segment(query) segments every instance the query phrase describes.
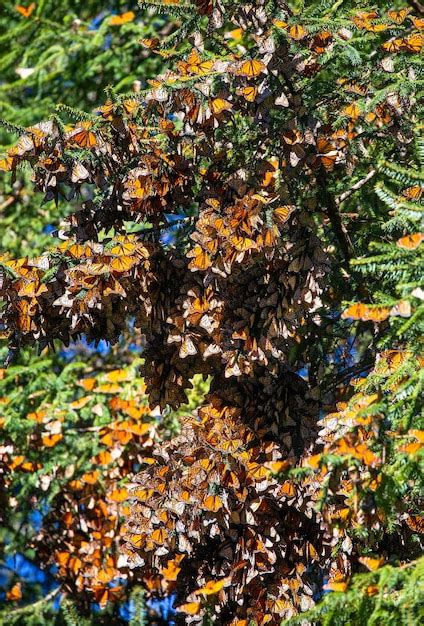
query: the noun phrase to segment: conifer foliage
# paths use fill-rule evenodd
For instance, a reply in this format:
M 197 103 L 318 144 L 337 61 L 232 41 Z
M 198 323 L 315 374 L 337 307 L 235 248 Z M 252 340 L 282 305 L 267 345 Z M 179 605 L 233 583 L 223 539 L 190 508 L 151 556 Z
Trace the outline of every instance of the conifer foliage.
M 286 619 L 327 619 L 357 572 L 397 567 L 403 588 L 409 589 L 404 572 L 421 570 L 410 563 L 420 555 L 420 462 L 423 436 L 418 417 L 422 392 L 422 232 L 422 144 L 419 139 L 417 94 L 423 19 L 408 6 L 381 10 L 360 7 L 356 1 L 295 3 L 281 1 L 167 0 L 140 3 L 142 8 L 170 14 L 175 24 L 165 37 L 142 38 L 140 46 L 167 60 L 168 68 L 138 93 L 120 94 L 108 87 L 106 101 L 92 112 L 65 106 L 50 119 L 27 128 L 12 128 L 20 137 L 0 163 L 13 177 L 24 162 L 32 168 L 34 187 L 55 204 L 72 200 L 78 209 L 68 216 L 60 245 L 32 259 L 1 257 L 2 322 L 9 336 L 9 362 L 27 344 L 44 348 L 78 339 L 118 341 L 130 317 L 146 341 L 140 371 L 151 408 L 177 408 L 185 402 L 195 374 L 211 380 L 210 391 L 196 413 L 182 420 L 180 434 L 149 449 L 149 461 L 134 478 L 119 566 L 124 577 L 137 576 L 151 596 L 175 596 L 180 623 L 277 624 Z M 398 593 L 381 571 L 367 586 L 355 581 L 345 601 L 365 596 L 367 608 L 382 594 Z M 323 610 L 312 607 L 325 591 L 332 591 Z M 105 567 L 95 572 L 110 583 L 116 576 Z M 119 23 L 131 21 L 125 12 L 113 18 Z M 128 427 L 145 437 L 142 424 Z

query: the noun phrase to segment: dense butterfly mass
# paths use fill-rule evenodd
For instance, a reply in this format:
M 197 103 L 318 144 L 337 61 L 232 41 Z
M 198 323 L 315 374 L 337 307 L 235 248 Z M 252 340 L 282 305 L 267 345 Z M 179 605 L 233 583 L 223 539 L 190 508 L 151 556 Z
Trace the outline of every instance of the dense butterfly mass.
M 39 399 L 36 409 L 26 415 L 29 445 L 24 446 L 23 441 L 12 431 L 3 432 L 0 450 L 0 475 L 5 492 L 15 489 L 24 474 L 32 474 L 39 489 L 47 495 L 53 484 L 60 485 L 60 490 L 45 506 L 47 510 L 42 526 L 32 540 L 32 548 L 37 552 L 39 563 L 45 567 L 55 566 L 64 591 L 71 594 L 81 594 L 85 602 L 96 601 L 103 607 L 110 601 L 116 601 L 123 597 L 126 588 L 131 582 L 131 572 L 120 566 L 121 553 L 117 541 L 122 533 L 122 522 L 129 509 L 125 503 L 129 493 L 124 483 L 134 475 L 134 467 L 152 462 L 151 453 L 157 437 L 157 425 L 147 405 L 144 386 L 133 366 L 78 378 L 79 369 L 74 368 L 73 387 L 68 392 L 66 406 L 58 404 L 58 397 L 53 402 L 43 399 L 40 393 L 34 393 Z M 0 397 L 3 408 L 17 417 L 19 400 L 12 395 Z M 3 387 L 8 390 L 13 374 L 0 369 L 0 377 Z M 65 463 L 65 449 L 73 450 L 74 458 L 71 464 Z M 90 434 L 89 447 L 80 444 L 85 434 Z M 90 415 L 96 415 L 97 424 L 91 426 Z M 6 522 L 9 513 L 7 507 L 4 516 L 1 521 Z M 15 387 L 20 375 L 15 374 Z M 39 450 L 45 450 L 41 459 Z M 41 368 L 40 377 L 46 376 Z M 29 377 L 28 385 L 34 384 Z
M 64 221 L 60 245 L 36 258 L 0 258 L 1 323 L 9 337 L 10 359 L 26 343 L 44 347 L 78 338 L 117 340 L 131 317 L 146 340 L 141 369 L 151 407 L 178 407 L 186 401 L 194 373 L 211 378 L 211 390 L 195 415 L 185 419 L 180 435 L 153 447 L 153 427 L 138 420 L 131 406 L 130 419 L 105 428 L 102 440 L 107 448 L 98 464 L 108 463 L 123 437 L 149 450 L 150 461 L 134 480 L 121 557 L 103 555 L 118 518 L 111 505 L 128 497 L 110 481 L 100 496 L 93 475 L 82 476 L 73 487 L 76 496 L 60 504 L 69 537 L 73 533 L 74 512 L 81 498 L 88 502 L 84 518 L 91 541 L 80 540 L 77 553 L 57 547 L 53 516 L 51 536 L 42 538 L 49 550 L 57 549 L 61 575 L 78 591 L 88 585 L 101 605 L 118 598 L 121 589 L 105 585 L 116 579 L 118 563 L 127 576 L 139 575 L 151 595 L 177 594 L 181 623 L 202 623 L 211 610 L 221 625 L 275 624 L 311 608 L 323 589 L 344 590 L 360 564 L 373 571 L 385 563 L 385 558 L 371 556 L 350 538 L 364 523 L 374 534 L 371 552 L 387 540 L 384 516 L 373 495 L 382 479 L 379 470 L 386 443 L 380 440 L 384 410 L 379 392 L 363 391 L 360 381 L 351 404 L 340 403 L 336 412 L 319 415 L 330 399 L 319 394 L 321 369 L 311 356 L 328 320 L 322 308 L 339 306 L 329 275 L 335 269 L 347 273 L 353 244 L 337 209 L 341 201 L 330 194 L 332 176 L 353 177 L 362 157 L 372 163 L 373 141 L 382 136 L 406 152 L 414 134 L 408 120 L 415 102 L 413 61 L 401 95 L 389 85 L 400 55 L 416 56 L 423 48 L 422 20 L 410 10 L 351 11 L 350 26 L 317 31 L 313 15 L 293 13 L 285 2 L 176 2 L 155 3 L 197 12 L 198 27 L 181 50 L 172 34 L 169 47 L 158 39 L 142 39 L 140 45 L 168 59 L 171 67 L 141 92 L 119 96 L 109 89 L 106 102 L 91 114 L 78 112 L 72 124 L 59 117 L 26 129 L 1 162 L 0 169 L 14 173 L 25 162 L 32 168 L 34 184 L 48 202 L 76 201 L 79 208 Z M 372 303 L 365 287 L 363 301 L 346 307 L 342 318 L 376 323 L 413 317 L 416 305 L 404 295 L 386 305 Z M 365 37 L 369 52 L 351 75 L 339 75 L 336 85 L 328 82 L 328 64 L 340 48 L 355 50 L 355 37 Z M 391 378 L 409 352 L 382 352 L 375 368 L 385 368 L 395 394 L 403 377 Z M 420 248 L 424 235 L 414 230 L 395 240 L 405 257 Z M 421 523 L 405 500 L 403 546 L 408 544 L 413 527 Z M 399 190 L 404 202 L 419 202 L 423 189 L 419 184 Z M 418 432 L 397 443 L 407 455 L 423 438 Z M 117 28 L 136 19 L 132 11 L 111 18 Z M 307 382 L 298 372 L 307 363 L 311 365 Z M 118 398 L 111 409 L 129 413 Z

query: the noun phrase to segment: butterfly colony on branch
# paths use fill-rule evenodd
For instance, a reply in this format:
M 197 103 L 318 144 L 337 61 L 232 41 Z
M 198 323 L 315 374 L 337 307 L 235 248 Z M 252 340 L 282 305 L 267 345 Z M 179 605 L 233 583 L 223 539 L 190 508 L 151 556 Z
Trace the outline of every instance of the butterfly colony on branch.
M 46 201 L 69 202 L 78 208 L 64 221 L 60 245 L 33 259 L 0 256 L 2 319 L 12 350 L 35 342 L 40 348 L 78 338 L 117 340 L 131 317 L 146 340 L 141 369 L 151 407 L 181 406 L 194 374 L 211 377 L 211 391 L 196 415 L 185 419 L 179 436 L 153 448 L 148 467 L 137 476 L 130 491 L 134 502 L 126 521 L 126 543 L 119 562 L 124 571 L 137 571 L 151 595 L 178 594 L 178 609 L 188 623 L 200 623 L 211 609 L 222 625 L 275 624 L 311 607 L 327 579 L 328 589 L 344 590 L 358 563 L 371 568 L 382 566 L 353 545 L 349 532 L 367 519 L 377 533 L 385 523 L 380 510 L 352 496 L 350 484 L 366 483 L 368 493 L 377 489 L 380 458 L 371 448 L 379 417 L 370 418 L 377 398 L 365 394 L 317 423 L 320 403 L 316 387 L 297 374 L 323 324 L 322 306 L 333 299 L 328 278 L 332 265 L 331 248 L 320 239 L 318 224 L 331 239 L 341 261 L 344 229 L 332 221 L 334 212 L 324 190 L 330 177 L 355 175 L 361 153 L 368 155 L 377 136 L 386 134 L 403 148 L 410 143 L 411 131 L 406 122 L 414 102 L 412 65 L 402 95 L 387 88 L 401 56 L 414 59 L 423 47 L 422 20 L 409 10 L 352 13 L 348 27 L 316 31 L 313 17 L 294 14 L 285 3 L 215 1 L 150 3 L 200 12 L 200 30 L 187 39 L 185 47 L 164 49 L 158 39 L 143 39 L 140 45 L 169 59 L 172 66 L 139 93 L 118 95 L 110 89 L 102 107 L 69 123 L 60 116 L 26 129 L 0 162 L 0 168 L 16 177 L 21 163 L 32 167 L 34 185 Z M 96 478 L 88 475 L 75 482 L 75 497 L 93 498 L 87 525 L 104 544 L 116 518 L 104 502 L 124 498 L 119 489 L 99 500 L 91 491 Z M 411 315 L 411 302 L 402 300 L 385 307 L 356 303 L 342 315 L 371 324 Z M 353 71 L 346 56 L 345 73 L 329 86 L 326 75 L 333 56 L 355 48 L 356 38 L 364 38 L 367 53 Z M 82 556 L 59 551 L 60 573 L 73 569 L 77 589 L 87 584 L 87 568 L 98 555 Z M 112 457 L 118 437 L 150 438 L 150 428 L 128 420 L 125 427 L 105 428 L 103 439 Z M 101 605 L 116 593 L 103 585 L 116 577 L 116 561 L 109 556 L 90 584 Z M 422 245 L 422 232 L 401 236 L 396 245 L 407 254 Z M 128 11 L 109 22 L 117 28 L 137 18 Z M 420 200 L 422 187 L 404 189 L 405 200 Z M 326 507 L 317 507 L 327 480 L 331 497 Z M 289 470 L 298 467 L 307 479 L 289 479 Z M 163 235 L 175 223 L 174 240 L 167 243 Z M 69 532 L 73 523 L 72 512 L 65 511 Z M 383 354 L 379 367 L 391 358 Z

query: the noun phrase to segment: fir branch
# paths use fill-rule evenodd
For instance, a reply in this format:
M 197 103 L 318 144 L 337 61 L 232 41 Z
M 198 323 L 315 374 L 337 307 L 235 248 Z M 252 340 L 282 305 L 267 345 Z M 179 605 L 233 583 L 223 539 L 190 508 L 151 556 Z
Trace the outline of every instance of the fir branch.
M 191 3 L 178 4 L 171 4 L 164 2 L 160 0 L 138 0 L 138 3 L 141 9 L 145 10 L 150 9 L 154 9 L 158 13 L 168 14 L 177 17 L 184 17 L 191 13 L 193 10 L 197 11 L 196 6 Z
M 15 124 L 3 119 L 0 119 L 0 126 L 4 127 L 7 131 L 13 134 L 20 136 L 27 134 L 28 134 L 28 132 L 26 128 L 22 126 Z
M 77 121 L 81 122 L 88 121 L 94 123 L 100 121 L 96 115 L 88 113 L 62 103 L 60 103 L 55 106 L 56 111 L 65 113 Z
M 323 201 L 335 235 L 339 243 L 346 264 L 349 265 L 349 262 L 353 255 L 353 247 L 348 233 L 342 221 L 335 198 L 329 191 L 327 178 L 325 172 L 322 171 L 317 177 L 317 181 L 320 188 Z
M 41 608 L 45 607 L 58 595 L 60 591 L 60 587 L 57 587 L 46 595 L 46 596 L 37 601 L 10 611 L 7 617 L 14 623 L 15 618 L 22 615 L 29 613 L 33 615 Z
M 371 169 L 369 173 L 363 178 L 356 183 L 349 189 L 344 192 L 338 196 L 335 200 L 336 205 L 340 205 L 344 201 L 350 197 L 353 193 L 361 188 L 370 180 L 374 177 L 376 173 L 376 169 Z

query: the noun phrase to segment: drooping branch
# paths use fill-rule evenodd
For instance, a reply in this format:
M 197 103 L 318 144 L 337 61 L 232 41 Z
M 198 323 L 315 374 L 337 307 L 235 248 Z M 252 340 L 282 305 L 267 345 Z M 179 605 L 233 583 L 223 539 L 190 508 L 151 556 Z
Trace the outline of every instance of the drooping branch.
M 343 223 L 338 209 L 338 205 L 335 198 L 330 192 L 328 188 L 328 181 L 325 172 L 320 172 L 317 179 L 321 192 L 322 199 L 334 233 L 338 241 L 344 257 L 345 264 L 349 266 L 349 262 L 353 255 L 353 246 L 349 235 L 346 228 Z

